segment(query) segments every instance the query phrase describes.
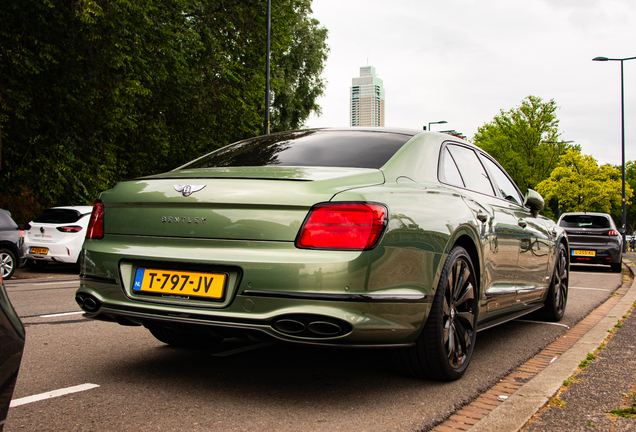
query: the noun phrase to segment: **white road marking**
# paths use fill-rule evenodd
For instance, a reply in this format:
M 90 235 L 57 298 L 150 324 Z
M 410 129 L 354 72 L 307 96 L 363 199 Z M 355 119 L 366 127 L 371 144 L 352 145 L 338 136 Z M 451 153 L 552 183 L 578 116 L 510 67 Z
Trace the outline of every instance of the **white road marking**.
M 17 399 L 12 400 L 10 404 L 11 408 L 26 404 L 48 399 L 88 390 L 95 388 L 100 387 L 99 385 L 87 383 L 80 385 L 57 390 L 49 392 Z
M 607 291 L 613 291 L 613 289 L 605 289 L 593 288 L 575 287 L 569 287 L 569 289 L 586 290 L 590 290 Z
M 604 275 L 613 274 L 608 271 L 606 272 L 591 272 L 571 271 L 571 274 L 578 274 L 597 275 Z M 619 275 L 619 273 L 614 273 L 617 275 Z
M 522 322 L 532 323 L 541 324 L 546 324 L 551 325 L 562 326 L 568 329 L 570 329 L 571 328 L 567 325 L 559 323 L 549 322 L 540 321 L 528 320 L 523 320 L 519 319 L 515 321 Z
M 76 280 L 71 280 L 69 281 L 53 282 L 35 283 L 32 285 L 41 286 L 51 285 L 68 284 L 75 284 L 75 283 L 79 284 L 79 280 L 75 281 Z
M 48 318 L 64 316 L 79 314 L 83 314 L 85 312 L 81 311 L 77 311 L 79 312 L 72 312 L 53 314 L 45 315 L 41 315 L 40 318 Z
M 248 346 L 236 349 L 218 353 L 212 354 L 212 356 L 221 357 L 223 357 L 232 355 L 244 352 L 251 350 L 263 348 L 267 346 L 272 345 L 272 343 L 270 343 L 264 342 L 266 343 L 262 343 Z

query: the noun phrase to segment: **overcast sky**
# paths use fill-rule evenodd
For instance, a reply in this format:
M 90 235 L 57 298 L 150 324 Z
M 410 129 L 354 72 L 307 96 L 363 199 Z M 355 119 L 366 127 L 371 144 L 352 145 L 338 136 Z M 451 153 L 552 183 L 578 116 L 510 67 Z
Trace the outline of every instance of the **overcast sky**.
M 562 140 L 572 140 L 582 145 L 583 153 L 590 154 L 600 163 L 621 164 L 621 135 L 620 62 L 592 62 L 593 57 L 625 58 L 636 57 L 636 0 L 630 0 L 443 0 L 313 0 L 313 15 L 329 32 L 328 42 L 330 50 L 324 73 L 327 83 L 325 95 L 318 100 L 324 113 L 319 117 L 312 116 L 307 123 L 308 127 L 349 126 L 349 94 L 352 78 L 358 76 L 360 66 L 372 65 L 384 83 L 386 94 L 386 126 L 420 129 L 429 122 L 447 120 L 447 125 L 433 125 L 432 130 L 454 129 L 471 139 L 479 127 L 493 119 L 501 111 L 518 107 L 525 97 L 532 95 L 556 102 Z M 636 60 L 624 61 L 626 161 L 636 159 Z

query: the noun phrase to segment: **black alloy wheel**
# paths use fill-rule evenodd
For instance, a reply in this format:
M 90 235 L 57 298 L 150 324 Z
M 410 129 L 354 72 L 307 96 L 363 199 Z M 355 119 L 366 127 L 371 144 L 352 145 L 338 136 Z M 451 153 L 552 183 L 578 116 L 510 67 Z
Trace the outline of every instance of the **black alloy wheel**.
M 470 257 L 464 248 L 457 246 L 450 253 L 444 265 L 431 310 L 423 330 L 416 342 L 415 346 L 399 350 L 394 353 L 394 361 L 401 372 L 419 377 L 447 381 L 455 380 L 461 377 L 468 367 L 474 348 L 476 338 L 478 290 L 475 271 Z
M 566 249 L 563 244 L 559 244 L 558 250 L 555 262 L 555 266 L 550 286 L 548 290 L 548 294 L 545 302 L 545 306 L 537 312 L 540 319 L 547 321 L 555 322 L 559 321 L 563 318 L 566 309 L 569 286 L 568 262 Z

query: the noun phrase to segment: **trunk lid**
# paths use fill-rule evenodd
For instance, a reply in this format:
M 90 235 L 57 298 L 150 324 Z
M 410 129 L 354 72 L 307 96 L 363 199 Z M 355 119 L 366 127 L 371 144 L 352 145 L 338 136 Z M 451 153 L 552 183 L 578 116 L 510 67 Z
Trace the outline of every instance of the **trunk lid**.
M 62 224 L 56 225 L 31 222 L 30 224 L 31 228 L 25 232 L 25 238 L 29 243 L 38 244 L 36 243 L 47 244 L 54 244 L 67 238 L 69 234 L 63 233 L 56 229 L 57 226 L 66 226 Z M 85 230 L 78 235 L 85 235 Z M 70 223 L 65 225 L 71 225 Z
M 565 230 L 567 234 L 569 242 L 572 244 L 582 244 L 607 245 L 613 238 L 608 233 L 609 229 L 585 228 L 566 228 Z
M 100 197 L 105 204 L 104 228 L 106 234 L 265 241 L 294 241 L 298 231 L 310 208 L 317 203 L 329 201 L 335 194 L 350 189 L 384 183 L 383 173 L 378 169 L 307 167 L 233 167 L 229 168 L 213 168 L 176 171 L 120 183 L 111 190 L 103 193 Z

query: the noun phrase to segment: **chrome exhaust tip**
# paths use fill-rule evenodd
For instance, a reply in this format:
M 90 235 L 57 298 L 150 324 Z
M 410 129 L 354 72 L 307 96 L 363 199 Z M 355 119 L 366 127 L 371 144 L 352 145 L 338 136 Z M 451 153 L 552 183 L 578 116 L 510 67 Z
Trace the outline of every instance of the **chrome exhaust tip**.
M 317 321 L 310 323 L 307 327 L 309 331 L 318 335 L 323 336 L 335 336 L 341 333 L 342 331 L 341 327 L 335 323 L 322 321 Z
M 281 319 L 274 324 L 274 328 L 278 330 L 283 333 L 290 334 L 297 334 L 301 333 L 306 330 L 306 326 L 301 322 L 296 320 L 288 319 Z
M 91 313 L 97 312 L 101 308 L 101 303 L 94 297 L 90 295 L 86 294 L 80 294 L 75 297 L 76 301 L 82 310 Z
M 286 335 L 307 338 L 325 338 L 342 336 L 351 332 L 353 328 L 350 324 L 343 320 L 336 318 L 310 314 L 293 314 L 291 315 L 281 316 L 272 323 L 272 327 L 277 331 Z

